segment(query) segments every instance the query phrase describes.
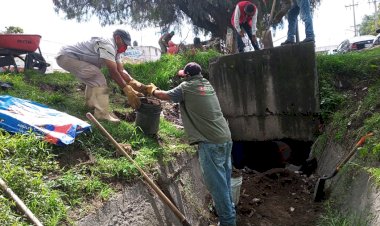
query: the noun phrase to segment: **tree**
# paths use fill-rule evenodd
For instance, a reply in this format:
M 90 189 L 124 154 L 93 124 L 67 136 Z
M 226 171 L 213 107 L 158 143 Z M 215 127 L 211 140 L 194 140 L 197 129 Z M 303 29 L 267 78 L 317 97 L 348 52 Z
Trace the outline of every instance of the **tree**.
M 380 28 L 379 17 L 375 20 L 375 14 L 371 15 L 365 15 L 363 19 L 361 24 L 359 26 L 359 34 L 362 35 L 376 35 L 376 30 Z M 375 23 L 375 21 L 377 23 L 377 27 Z
M 24 33 L 23 29 L 19 27 L 11 26 L 7 27 L 5 27 L 6 31 L 4 32 L 8 34 L 15 33 Z
M 137 30 L 146 27 L 159 27 L 164 30 L 167 30 L 169 26 L 175 27 L 179 31 L 183 23 L 192 23 L 195 35 L 201 32 L 205 33 L 210 32 L 212 36 L 224 38 L 226 33 L 226 29 L 230 24 L 231 15 L 236 4 L 240 0 L 112 0 L 53 0 L 56 12 L 64 11 L 67 19 L 76 19 L 78 22 L 87 20 L 94 16 L 98 18 L 103 26 L 107 25 L 127 23 Z M 273 0 L 251 0 L 258 8 L 258 28 L 263 29 L 262 21 L 263 15 L 268 15 L 270 11 Z M 311 0 L 312 7 L 314 7 L 322 0 Z M 276 9 L 280 9 L 280 1 L 276 1 Z

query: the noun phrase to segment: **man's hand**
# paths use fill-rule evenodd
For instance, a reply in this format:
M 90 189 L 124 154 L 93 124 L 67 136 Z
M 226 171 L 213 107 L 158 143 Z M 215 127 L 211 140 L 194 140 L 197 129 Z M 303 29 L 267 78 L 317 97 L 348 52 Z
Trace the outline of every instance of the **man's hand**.
M 244 33 L 245 34 L 243 30 L 239 30 L 241 31 L 239 33 L 241 37 L 244 37 Z
M 133 89 L 130 85 L 126 85 L 123 89 L 123 91 L 128 98 L 128 103 L 130 104 L 132 108 L 136 109 L 140 108 L 141 104 L 141 102 L 138 96 L 139 96 L 139 93 Z
M 146 91 L 149 95 L 153 96 L 153 92 L 158 89 L 153 83 L 148 84 L 150 85 L 146 85 Z

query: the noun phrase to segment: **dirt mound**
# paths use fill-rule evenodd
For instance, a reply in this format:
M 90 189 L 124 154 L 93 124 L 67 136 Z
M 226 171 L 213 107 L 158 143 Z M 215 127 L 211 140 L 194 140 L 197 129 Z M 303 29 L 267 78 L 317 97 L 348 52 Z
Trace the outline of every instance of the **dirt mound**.
M 306 226 L 314 225 L 321 211 L 321 204 L 314 202 L 312 198 L 316 179 L 313 177 L 307 177 L 298 173 L 286 169 L 279 168 L 272 169 L 263 173 L 247 169 L 240 171 L 243 177 L 240 200 L 237 206 L 237 225 L 262 226 Z

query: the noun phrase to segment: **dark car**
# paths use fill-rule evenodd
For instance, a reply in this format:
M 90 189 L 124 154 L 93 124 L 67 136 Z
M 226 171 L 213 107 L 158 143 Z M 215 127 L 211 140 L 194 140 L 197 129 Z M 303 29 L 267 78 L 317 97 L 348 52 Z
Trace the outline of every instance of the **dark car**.
M 358 36 L 348 39 L 345 40 L 339 44 L 335 52 L 338 53 L 346 53 L 351 51 L 355 51 L 363 49 L 372 47 L 375 36 L 371 35 L 364 35 L 362 36 Z

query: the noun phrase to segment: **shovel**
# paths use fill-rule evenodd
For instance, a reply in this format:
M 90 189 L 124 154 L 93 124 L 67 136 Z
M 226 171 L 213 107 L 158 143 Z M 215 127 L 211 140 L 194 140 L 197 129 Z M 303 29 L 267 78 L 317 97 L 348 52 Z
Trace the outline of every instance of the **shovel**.
M 313 197 L 314 197 L 314 201 L 317 202 L 321 201 L 324 197 L 325 194 L 324 189 L 325 181 L 328 179 L 330 179 L 336 175 L 345 163 L 347 163 L 354 154 L 355 154 L 358 147 L 362 146 L 367 138 L 373 135 L 373 133 L 368 133 L 368 134 L 360 138 L 360 140 L 356 143 L 354 147 L 350 152 L 336 167 L 333 173 L 329 176 L 324 176 L 318 179 L 318 180 L 315 187 Z
M 167 204 L 168 206 L 184 226 L 190 226 L 190 224 L 186 219 L 185 217 L 170 200 L 144 171 L 128 154 L 124 149 L 108 132 L 96 119 L 91 113 L 86 113 L 86 117 L 94 123 L 98 128 L 111 142 L 117 149 L 122 154 L 136 167 L 147 183 L 156 193 L 161 199 L 163 203 Z
M 267 24 L 266 29 L 262 34 L 262 42 L 264 46 L 264 49 L 271 48 L 273 47 L 273 43 L 272 36 L 271 32 L 270 27 L 272 24 L 273 17 L 276 4 L 276 0 L 273 0 L 272 6 L 269 19 Z
M 0 186 L 3 191 L 7 194 L 15 201 L 17 206 L 27 217 L 34 225 L 39 226 L 43 226 L 43 225 L 38 219 L 24 203 L 7 185 L 5 181 L 1 178 L 0 179 Z

